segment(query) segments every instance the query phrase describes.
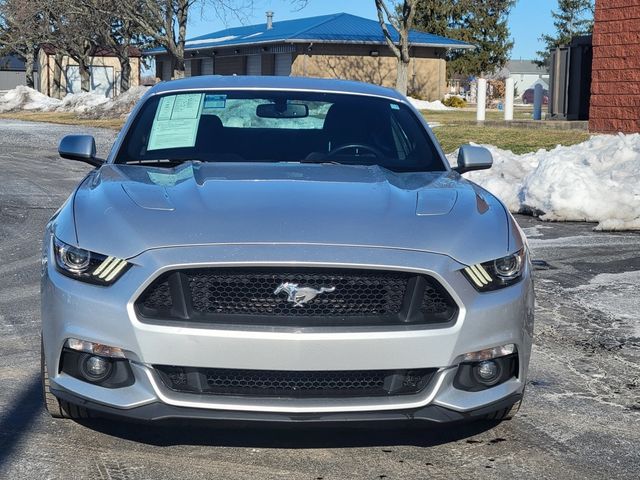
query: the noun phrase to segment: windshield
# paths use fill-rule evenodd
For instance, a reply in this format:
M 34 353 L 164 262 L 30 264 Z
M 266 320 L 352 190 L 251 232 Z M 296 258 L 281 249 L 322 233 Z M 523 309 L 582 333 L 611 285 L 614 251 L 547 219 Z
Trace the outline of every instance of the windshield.
M 190 160 L 209 162 L 284 162 L 339 163 L 354 165 L 378 165 L 396 171 L 442 171 L 446 169 L 432 141 L 412 110 L 402 103 L 380 98 L 354 95 L 311 92 L 262 91 L 190 92 L 151 97 L 145 104 L 132 124 L 116 157 L 116 163 L 154 163 L 170 165 Z

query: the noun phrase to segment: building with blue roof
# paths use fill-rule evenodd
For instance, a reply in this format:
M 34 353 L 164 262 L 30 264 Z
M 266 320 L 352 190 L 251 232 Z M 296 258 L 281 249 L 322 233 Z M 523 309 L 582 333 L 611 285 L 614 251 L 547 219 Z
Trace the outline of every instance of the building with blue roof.
M 272 13 L 267 11 L 267 22 L 261 24 L 231 28 L 188 39 L 185 46 L 185 76 L 210 74 L 233 75 L 287 75 L 358 80 L 388 86 L 395 85 L 397 60 L 387 45 L 378 21 L 343 13 L 274 22 Z M 473 48 L 467 43 L 412 29 L 410 33 L 411 55 L 409 93 L 431 100 L 442 98 L 446 92 L 446 64 L 444 58 L 447 50 Z M 144 52 L 156 58 L 156 76 L 161 80 L 170 80 L 174 66 L 163 47 Z M 397 42 L 397 33 L 390 25 L 390 31 Z

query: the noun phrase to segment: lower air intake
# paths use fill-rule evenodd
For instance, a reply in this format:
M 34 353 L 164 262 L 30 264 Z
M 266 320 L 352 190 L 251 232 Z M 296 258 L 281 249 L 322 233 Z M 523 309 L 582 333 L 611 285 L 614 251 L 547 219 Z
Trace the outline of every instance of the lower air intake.
M 288 398 L 367 397 L 416 394 L 428 385 L 436 369 L 338 371 L 284 371 L 194 368 L 156 365 L 155 368 L 165 385 L 170 389 L 176 392 L 234 396 L 275 397 Z

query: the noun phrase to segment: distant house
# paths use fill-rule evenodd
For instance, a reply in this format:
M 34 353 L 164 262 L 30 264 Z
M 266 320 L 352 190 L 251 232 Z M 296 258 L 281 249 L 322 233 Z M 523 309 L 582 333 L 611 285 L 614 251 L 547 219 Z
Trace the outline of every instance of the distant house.
M 13 54 L 13 55 L 0 56 L 0 90 L 9 90 L 14 88 L 19 85 L 26 85 L 26 71 L 24 59 L 17 55 Z
M 613 2 L 596 0 L 595 19 L 592 41 L 593 53 L 589 127 L 592 132 L 614 132 L 633 133 L 640 132 L 640 4 L 636 2 Z
M 267 23 L 226 29 L 187 40 L 185 50 L 185 75 L 190 76 L 211 74 L 234 75 L 288 75 L 358 80 L 389 86 L 396 85 L 397 61 L 386 44 L 379 22 L 344 13 L 277 22 L 272 22 L 272 15 L 268 12 Z M 469 44 L 423 32 L 411 31 L 410 38 L 412 59 L 409 72 L 409 93 L 433 100 L 442 98 L 446 92 L 446 64 L 444 58 L 447 50 L 473 48 Z M 168 56 L 162 47 L 143 52 L 156 58 L 156 75 L 159 80 L 170 80 L 172 73 L 172 66 Z
M 90 81 L 91 91 L 111 98 L 119 94 L 121 68 L 119 60 L 110 49 L 99 49 L 93 55 L 90 68 Z M 55 62 L 56 50 L 53 46 L 44 44 L 39 50 L 36 63 L 41 74 L 36 88 L 44 94 L 52 96 L 55 72 Z M 61 79 L 61 86 L 64 94 L 69 93 L 79 93 L 81 89 L 81 81 L 77 62 L 65 55 L 62 59 L 61 68 L 62 72 Z M 140 67 L 141 51 L 131 46 L 129 51 L 131 68 L 130 86 L 137 86 L 140 82 Z
M 499 75 L 502 78 L 513 78 L 515 87 L 518 96 L 520 99 L 526 90 L 534 87 L 538 84 L 542 84 L 543 88 L 548 90 L 549 86 L 549 73 L 548 69 L 540 67 L 534 62 L 530 60 L 510 60 L 500 72 Z

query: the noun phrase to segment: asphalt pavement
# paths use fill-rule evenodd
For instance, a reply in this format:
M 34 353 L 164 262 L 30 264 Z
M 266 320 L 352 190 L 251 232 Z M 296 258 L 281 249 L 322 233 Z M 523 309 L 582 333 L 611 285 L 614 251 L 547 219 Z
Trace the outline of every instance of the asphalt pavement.
M 105 154 L 115 134 L 110 130 L 0 120 L 0 479 L 289 479 L 328 479 L 554 478 L 639 478 L 640 459 L 640 234 L 593 232 L 594 224 L 546 223 L 520 215 L 517 220 L 527 233 L 537 268 L 535 273 L 537 294 L 535 341 L 526 398 L 516 419 L 499 424 L 481 423 L 443 427 L 415 425 L 359 425 L 295 426 L 189 422 L 147 425 L 104 420 L 87 423 L 52 419 L 42 410 L 39 374 L 39 303 L 40 241 L 45 223 L 91 167 L 57 157 L 57 141 L 67 133 L 90 133 L 97 137 L 99 153 Z

